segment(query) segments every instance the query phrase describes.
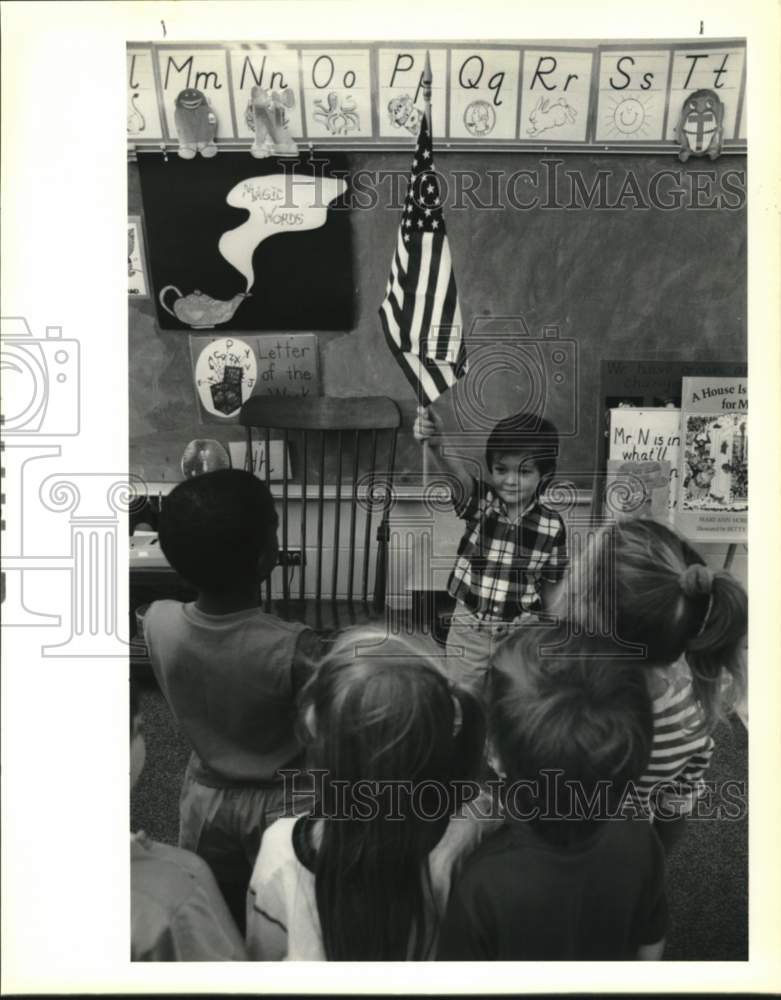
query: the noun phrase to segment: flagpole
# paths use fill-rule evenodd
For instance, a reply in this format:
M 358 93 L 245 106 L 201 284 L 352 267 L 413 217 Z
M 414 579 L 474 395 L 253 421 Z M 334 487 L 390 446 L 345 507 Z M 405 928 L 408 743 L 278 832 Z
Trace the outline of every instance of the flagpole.
M 424 114 L 427 120 L 429 135 L 433 135 L 432 129 L 431 108 L 432 75 L 429 50 L 426 50 L 424 68 L 421 82 L 422 86 L 422 94 L 424 101 Z M 430 469 L 430 459 L 429 444 L 426 440 L 422 452 L 422 469 L 423 485 L 424 489 L 428 486 L 428 482 Z M 428 407 L 426 407 L 425 411 L 428 416 Z

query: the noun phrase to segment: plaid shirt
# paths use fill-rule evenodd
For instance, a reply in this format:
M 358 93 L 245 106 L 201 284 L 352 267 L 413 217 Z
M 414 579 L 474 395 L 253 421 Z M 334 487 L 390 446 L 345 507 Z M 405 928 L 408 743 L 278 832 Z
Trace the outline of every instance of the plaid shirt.
M 466 521 L 466 530 L 459 546 L 456 562 L 448 583 L 448 592 L 471 611 L 493 620 L 512 621 L 524 612 L 538 613 L 542 610 L 541 591 L 543 582 L 559 582 L 567 565 L 566 531 L 559 513 L 547 509 L 536 499 L 525 509 L 517 520 L 511 520 L 505 503 L 489 485 L 473 481 L 472 492 L 463 504 L 455 508 L 457 515 Z

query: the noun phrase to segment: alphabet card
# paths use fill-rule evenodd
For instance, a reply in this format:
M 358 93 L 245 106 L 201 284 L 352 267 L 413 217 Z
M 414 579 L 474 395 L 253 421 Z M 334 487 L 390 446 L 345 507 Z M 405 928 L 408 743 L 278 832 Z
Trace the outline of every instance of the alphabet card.
M 370 51 L 361 49 L 332 50 L 304 49 L 301 54 L 307 136 L 311 138 L 354 139 L 372 137 L 372 93 L 371 88 Z
M 546 144 L 550 142 L 574 142 L 585 141 L 587 134 L 589 101 L 593 55 L 590 51 L 553 49 L 549 50 L 528 50 L 524 51 L 519 139 L 535 140 Z
M 235 423 L 242 404 L 253 395 L 268 395 L 305 397 L 320 395 L 320 385 L 317 340 L 314 334 L 280 334 L 264 336 L 220 337 L 192 335 L 190 339 L 190 348 L 196 394 L 202 423 Z
M 229 56 L 236 114 L 237 133 L 240 138 L 253 138 L 254 130 L 248 119 L 247 111 L 251 104 L 252 88 L 257 86 L 269 91 L 289 91 L 292 95 L 292 101 L 285 111 L 289 132 L 292 136 L 301 137 L 303 133 L 299 71 L 299 55 L 296 49 L 252 45 L 231 49 Z
M 667 86 L 670 61 L 670 51 L 621 50 L 600 52 L 599 83 L 595 139 L 604 142 L 637 141 L 657 142 L 663 139 Z
M 163 135 L 159 111 L 154 73 L 152 50 L 128 47 L 126 54 L 127 68 L 127 134 L 129 141 L 135 138 L 144 139 L 160 139 Z
M 394 49 L 380 48 L 377 53 L 378 65 L 378 99 L 377 108 L 380 137 L 396 139 L 418 135 L 421 117 L 425 110 L 422 88 L 426 48 L 407 47 Z M 434 136 L 444 136 L 446 132 L 447 51 L 443 49 L 429 49 L 432 76 L 431 87 L 431 123 Z
M 513 139 L 516 134 L 519 70 L 520 55 L 518 51 L 497 49 L 452 49 L 450 83 L 450 136 L 454 138 Z
M 158 65 L 166 124 L 169 136 L 177 136 L 175 117 L 178 96 L 185 90 L 198 91 L 204 96 L 217 119 L 216 138 L 233 138 L 235 134 L 233 120 L 226 51 L 221 48 L 196 50 L 185 46 L 180 48 L 172 47 L 164 51 L 158 50 Z
M 717 95 L 724 107 L 723 121 L 715 123 L 723 129 L 723 139 L 731 139 L 736 136 L 738 110 L 743 87 L 745 52 L 744 48 L 724 49 L 706 49 L 696 46 L 674 52 L 669 95 L 669 112 L 667 124 L 667 139 L 676 141 L 676 129 L 685 98 L 693 92 L 704 89 L 711 90 Z M 703 128 L 707 128 L 707 123 L 703 121 Z

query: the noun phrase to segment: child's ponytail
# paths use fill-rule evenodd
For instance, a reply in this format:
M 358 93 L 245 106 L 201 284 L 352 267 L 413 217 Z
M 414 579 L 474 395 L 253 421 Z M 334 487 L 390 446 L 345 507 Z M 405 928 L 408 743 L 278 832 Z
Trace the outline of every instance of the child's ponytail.
M 695 697 L 703 709 L 703 724 L 712 729 L 725 707 L 739 699 L 745 685 L 742 647 L 747 628 L 747 595 L 739 582 L 726 571 L 710 571 L 701 555 L 668 525 L 651 519 L 635 519 L 609 525 L 590 538 L 571 566 L 555 610 L 589 629 L 605 628 L 611 630 L 620 644 L 641 644 L 646 667 L 668 667 L 684 656 L 690 668 Z
M 733 705 L 743 694 L 745 687 L 745 667 L 743 648 L 747 627 L 747 595 L 741 585 L 726 571 L 712 572 L 705 566 L 696 563 L 689 565 L 680 577 L 681 590 L 689 598 L 703 594 L 708 595 L 708 603 L 699 630 L 686 642 L 685 655 L 691 669 L 695 694 L 703 709 L 707 727 L 711 728 L 722 714 L 724 708 Z M 726 672 L 728 683 L 725 687 L 722 671 Z

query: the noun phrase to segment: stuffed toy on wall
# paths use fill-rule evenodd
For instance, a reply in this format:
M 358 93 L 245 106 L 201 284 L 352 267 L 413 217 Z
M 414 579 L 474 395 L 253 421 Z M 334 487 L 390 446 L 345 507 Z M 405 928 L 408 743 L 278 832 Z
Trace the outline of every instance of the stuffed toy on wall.
M 708 156 L 712 161 L 722 153 L 724 106 L 715 91 L 702 89 L 686 96 L 675 131 L 676 140 L 680 145 L 679 159 L 684 163 L 692 156 Z
M 197 89 L 185 89 L 177 95 L 174 119 L 179 141 L 178 155 L 185 159 L 193 159 L 199 151 L 202 156 L 209 158 L 217 154 L 218 149 L 214 140 L 217 129 L 217 119 L 205 95 Z
M 251 92 L 251 98 L 246 111 L 246 123 L 255 133 L 255 139 L 250 151 L 255 158 L 263 158 L 274 155 L 297 155 L 298 151 L 297 145 L 290 135 L 286 110 L 294 106 L 294 94 L 288 87 L 280 92 L 268 90 L 254 85 Z

